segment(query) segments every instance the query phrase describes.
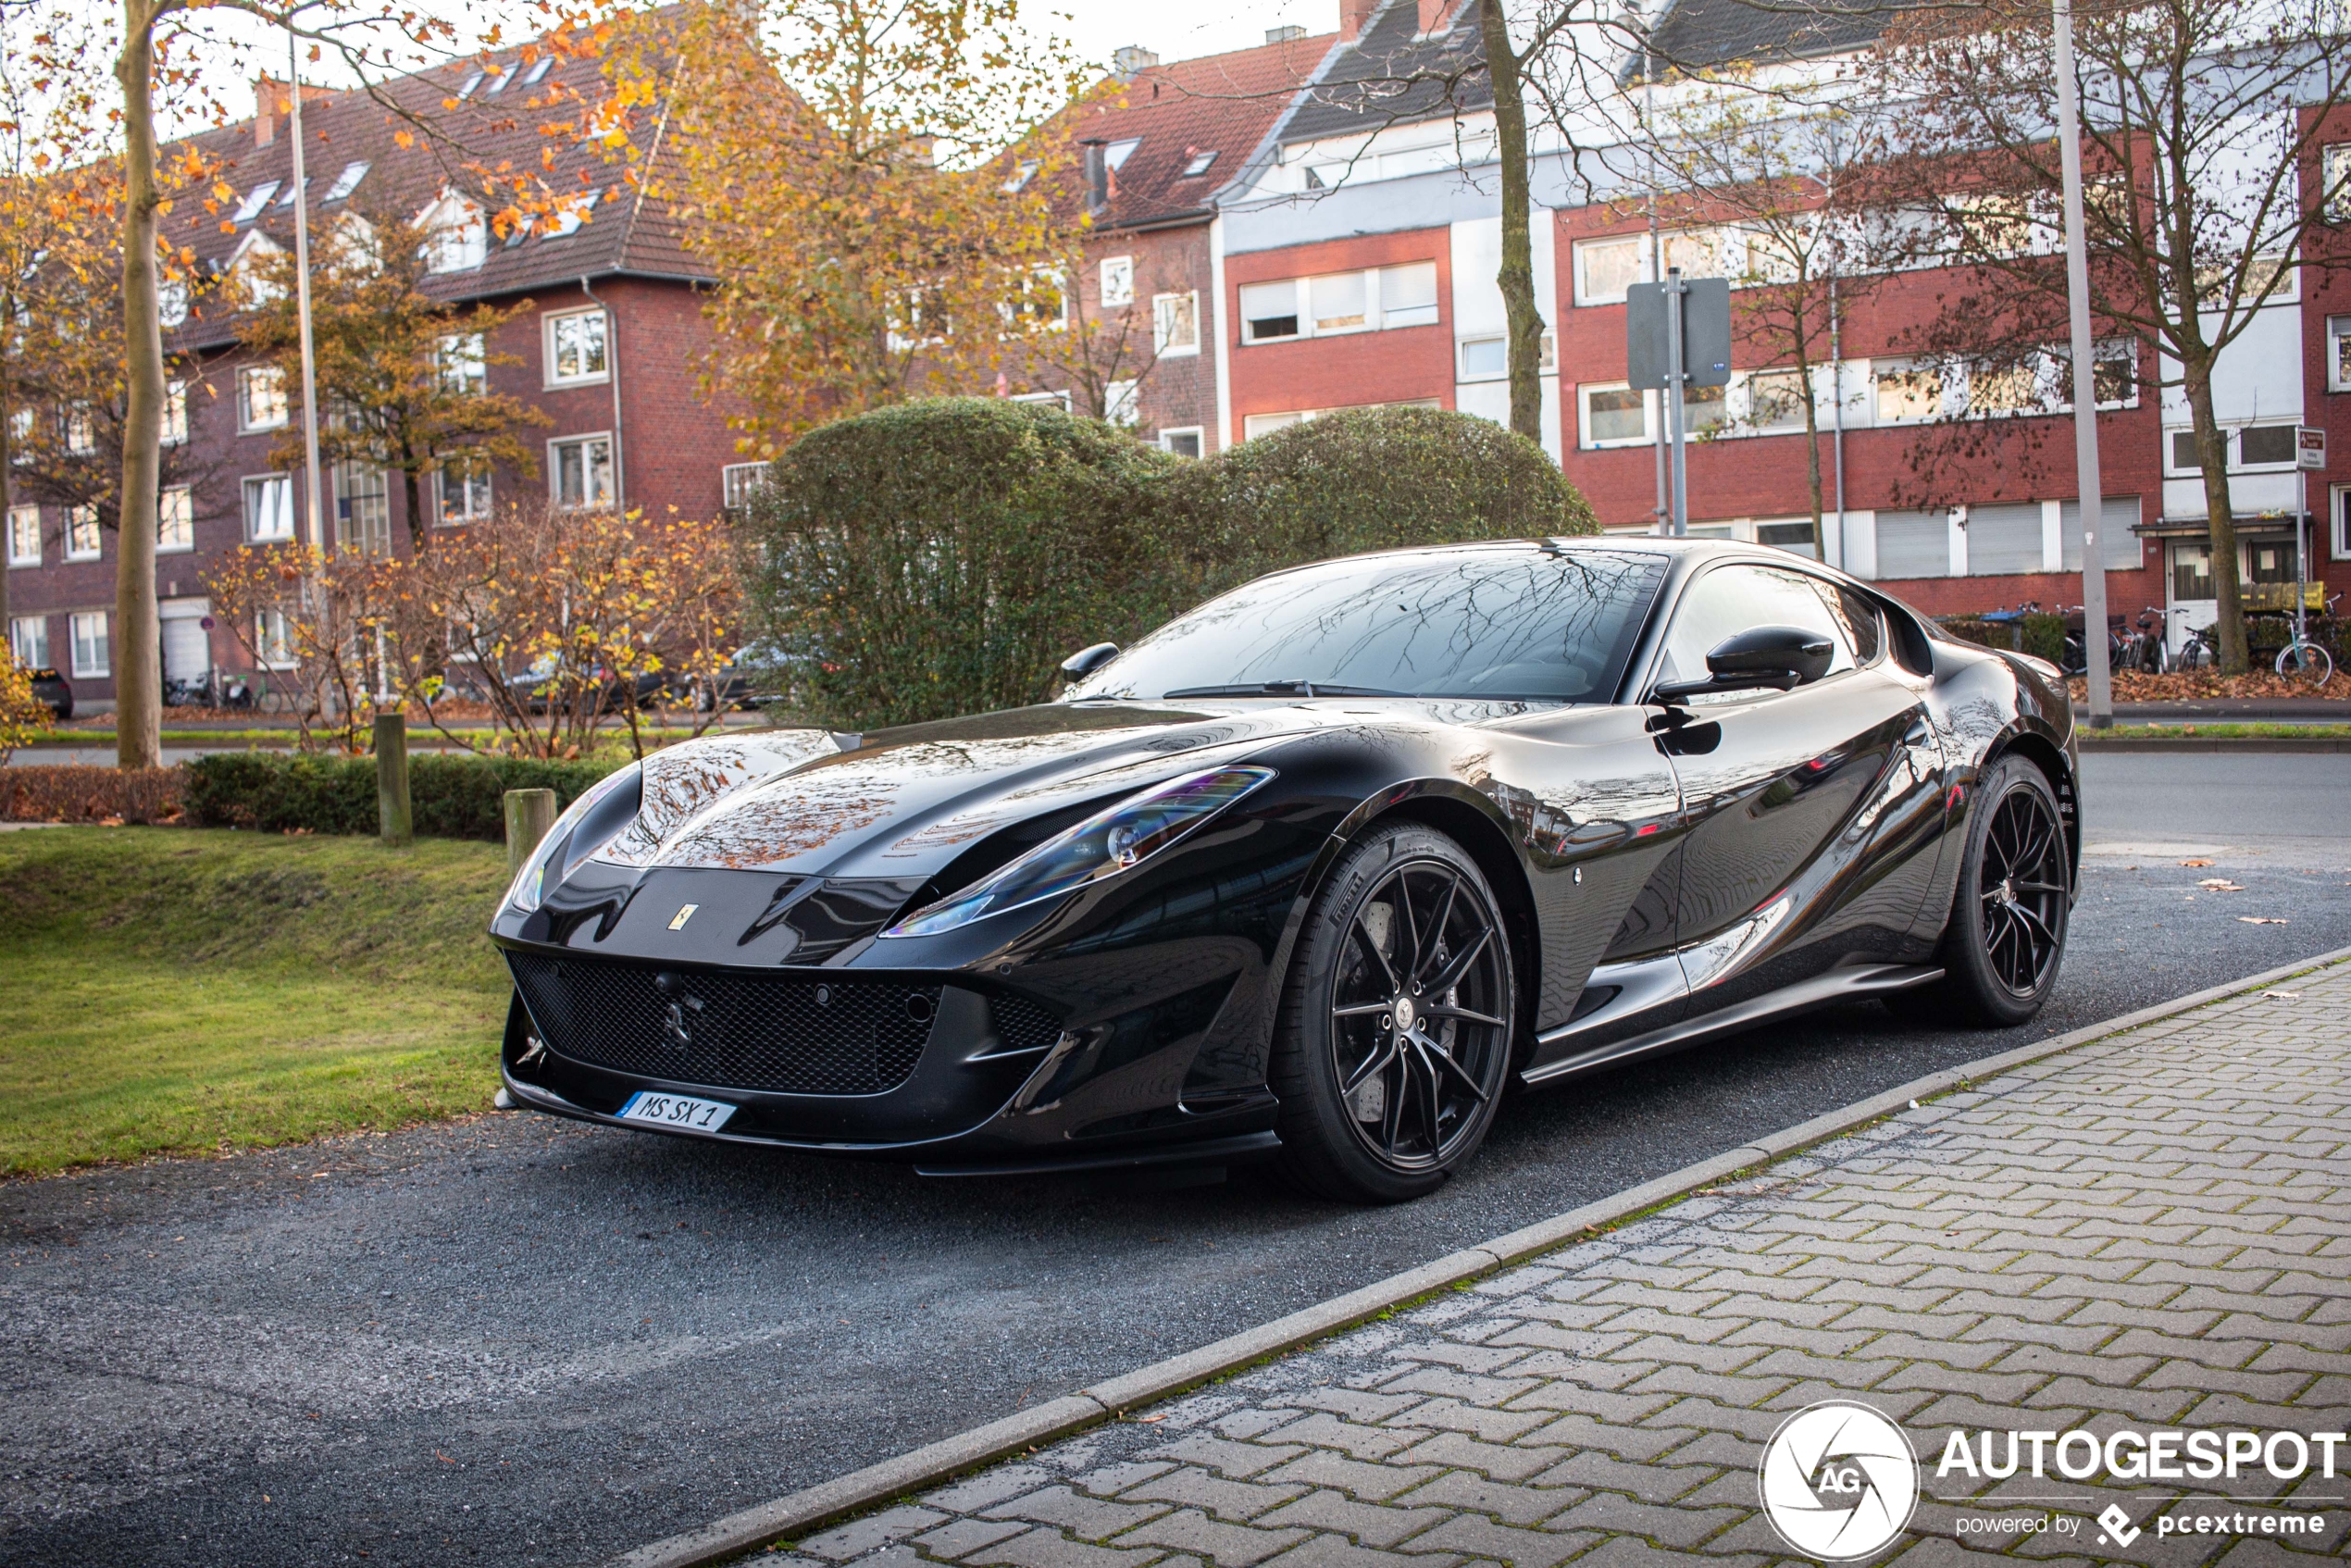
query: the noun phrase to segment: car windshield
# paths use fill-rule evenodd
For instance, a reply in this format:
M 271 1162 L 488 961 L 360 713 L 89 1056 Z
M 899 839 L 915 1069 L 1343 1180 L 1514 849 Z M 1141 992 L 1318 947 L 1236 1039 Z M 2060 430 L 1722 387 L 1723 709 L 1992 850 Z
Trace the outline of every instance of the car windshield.
M 1165 625 L 1071 689 L 1065 699 L 1328 694 L 1580 702 L 1611 702 L 1663 573 L 1664 561 L 1650 553 L 1590 549 L 1542 550 L 1532 546 L 1351 559 L 1322 563 L 1254 580 Z

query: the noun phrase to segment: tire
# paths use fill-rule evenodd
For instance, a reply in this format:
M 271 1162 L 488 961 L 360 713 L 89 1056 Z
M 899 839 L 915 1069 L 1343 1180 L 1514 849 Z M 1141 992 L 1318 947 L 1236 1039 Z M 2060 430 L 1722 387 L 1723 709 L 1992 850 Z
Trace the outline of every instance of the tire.
M 1451 838 L 1420 825 L 1373 828 L 1334 868 L 1302 927 L 1285 987 L 1268 1075 L 1280 1102 L 1281 1168 L 1292 1182 L 1325 1197 L 1357 1203 L 1402 1202 L 1434 1190 L 1474 1156 L 1490 1127 L 1511 1068 L 1519 1009 L 1510 943 L 1494 894 L 1474 859 Z
M 2070 912 L 2070 871 L 2061 816 L 2054 791 L 2043 771 L 2021 756 L 1998 760 L 1978 782 L 1967 827 L 1960 874 L 1936 960 L 1947 971 L 1942 981 L 1887 998 L 1897 1014 L 1919 1023 L 1961 1021 L 1984 1027 L 2013 1027 L 2038 1014 L 2054 987 L 2061 964 Z
M 2301 679 L 2315 687 L 2324 687 L 2333 673 L 2332 660 L 2324 649 L 2307 642 L 2299 645 L 2290 645 L 2281 652 L 2275 663 L 2276 673 L 2282 677 Z

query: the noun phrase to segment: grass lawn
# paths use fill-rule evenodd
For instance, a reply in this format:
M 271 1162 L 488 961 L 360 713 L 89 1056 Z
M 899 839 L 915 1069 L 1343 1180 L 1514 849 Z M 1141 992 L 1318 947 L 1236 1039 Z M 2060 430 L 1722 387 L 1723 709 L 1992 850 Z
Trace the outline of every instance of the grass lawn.
M 2104 730 L 2091 729 L 2085 724 L 2076 731 L 2084 744 L 2115 740 L 2320 740 L 2334 741 L 2351 740 L 2351 725 L 2239 722 L 2169 721 L 2151 725 L 2117 725 Z
M 496 1055 L 509 987 L 483 931 L 504 880 L 503 848 L 491 843 L 427 840 L 399 852 L 365 839 L 271 837 L 226 830 L 71 827 L 0 833 L 0 1174 L 42 1174 L 81 1164 L 277 1144 L 335 1132 L 385 1128 L 487 1108 L 497 1086 Z

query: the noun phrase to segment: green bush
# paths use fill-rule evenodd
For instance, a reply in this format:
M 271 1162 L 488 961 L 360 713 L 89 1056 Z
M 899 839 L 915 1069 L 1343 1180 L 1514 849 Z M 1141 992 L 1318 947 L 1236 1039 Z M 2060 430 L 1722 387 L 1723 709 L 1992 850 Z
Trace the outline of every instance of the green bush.
M 202 756 L 186 762 L 183 798 L 191 825 L 328 834 L 375 834 L 379 827 L 375 759 L 247 751 Z M 514 788 L 551 788 L 564 806 L 619 764 L 598 761 L 557 762 L 422 754 L 410 757 L 410 790 L 415 831 L 424 836 L 504 840 L 503 793 Z
M 1480 418 L 1426 409 L 1358 410 L 1302 423 L 1197 464 L 1173 458 L 1101 422 L 1003 399 L 923 400 L 845 419 L 811 432 L 784 457 L 748 510 L 746 580 L 767 668 L 761 674 L 802 718 L 848 730 L 916 722 L 1042 701 L 1058 690 L 1057 664 L 1076 647 L 1105 640 L 1125 643 L 1207 597 L 1269 570 L 1333 555 L 1415 544 L 1598 531 L 1589 508 L 1538 446 Z
M 2022 652 L 2061 667 L 2065 666 L 2066 619 L 2059 614 L 2027 614 L 2022 619 Z

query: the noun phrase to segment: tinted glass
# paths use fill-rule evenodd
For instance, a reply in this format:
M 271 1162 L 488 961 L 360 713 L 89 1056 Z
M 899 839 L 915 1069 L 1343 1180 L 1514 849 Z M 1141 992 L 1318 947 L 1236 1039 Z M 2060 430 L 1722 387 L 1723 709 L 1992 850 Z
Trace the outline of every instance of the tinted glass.
M 1285 682 L 1408 696 L 1610 702 L 1662 575 L 1662 559 L 1647 554 L 1578 549 L 1553 555 L 1530 548 L 1329 562 L 1255 580 L 1170 623 L 1071 691 L 1070 697 L 1163 698 Z
M 1829 675 L 1855 667 L 1857 661 L 1855 612 L 1868 607 L 1858 602 L 1849 609 L 1841 591 L 1829 583 L 1795 571 L 1753 566 L 1719 566 L 1698 579 L 1676 608 L 1658 677 L 1659 681 L 1702 679 L 1708 676 L 1707 653 L 1734 634 L 1764 626 L 1792 626 L 1827 634 L 1834 644 Z M 1874 612 L 1866 618 L 1867 657 L 1874 656 L 1879 635 Z M 1699 700 L 1729 700 L 1744 694 L 1732 693 Z

